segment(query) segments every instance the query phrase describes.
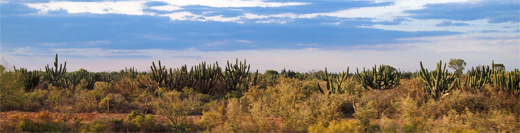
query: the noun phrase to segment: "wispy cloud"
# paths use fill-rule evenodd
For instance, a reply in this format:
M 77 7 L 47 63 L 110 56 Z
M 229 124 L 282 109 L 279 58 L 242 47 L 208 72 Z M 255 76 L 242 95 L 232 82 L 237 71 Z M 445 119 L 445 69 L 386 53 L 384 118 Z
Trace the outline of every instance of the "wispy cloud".
M 190 12 L 185 12 L 185 11 L 183 12 L 176 12 L 168 14 L 163 14 L 160 16 L 165 16 L 170 18 L 173 21 L 181 21 L 185 20 L 198 21 L 209 21 L 226 22 L 230 22 L 243 23 L 243 22 L 238 20 L 240 20 L 240 17 L 223 17 L 222 15 L 214 16 L 206 16 L 202 15 L 194 14 Z
M 356 8 L 343 10 L 335 12 L 323 13 L 315 13 L 302 15 L 301 17 L 306 18 L 314 18 L 318 16 L 325 16 L 343 18 L 367 18 L 371 19 L 376 22 L 385 21 L 392 21 L 397 18 L 411 16 L 404 11 L 412 10 L 416 10 L 425 8 L 425 5 L 430 4 L 448 3 L 461 2 L 465 2 L 468 0 L 408 0 L 374 0 L 373 2 L 379 3 L 380 2 L 393 2 L 393 4 L 385 6 L 365 7 Z
M 162 6 L 154 6 L 148 7 L 151 9 L 163 11 L 172 11 L 179 10 L 183 9 L 183 8 L 179 6 L 169 5 L 164 5 Z
M 130 1 L 117 1 L 83 2 L 54 1 L 46 3 L 28 3 L 27 6 L 36 9 L 45 14 L 54 11 L 65 11 L 72 14 L 79 13 L 106 14 L 145 15 L 167 17 L 174 21 L 201 21 L 230 22 L 243 24 L 248 22 L 261 23 L 272 23 L 285 24 L 296 19 L 316 19 L 320 17 L 330 17 L 340 19 L 367 19 L 375 23 L 372 24 L 356 25 L 361 28 L 373 28 L 386 30 L 405 31 L 439 31 L 462 32 L 474 32 L 491 31 L 512 32 L 512 29 L 503 28 L 499 26 L 516 26 L 520 23 L 508 21 L 497 23 L 485 18 L 468 20 L 433 19 L 421 18 L 412 12 L 422 10 L 431 7 L 426 5 L 446 4 L 477 3 L 482 1 L 455 0 L 367 0 L 376 3 L 389 2 L 389 5 L 362 7 L 356 7 L 332 12 L 302 13 L 286 12 L 265 14 L 252 12 L 248 10 L 239 9 L 242 8 L 258 7 L 273 8 L 288 6 L 299 6 L 313 4 L 305 2 L 268 2 L 261 0 L 132 0 Z M 190 6 L 201 6 L 239 12 L 239 14 L 230 16 L 224 13 L 211 13 L 205 12 L 199 13 L 193 12 L 184 8 Z M 340 25 L 341 23 L 336 21 L 332 23 L 330 22 L 320 23 L 326 25 Z M 163 5 L 146 5 L 151 2 L 162 2 Z M 403 21 L 398 21 L 397 24 L 387 24 L 384 22 L 394 22 L 397 20 L 405 20 Z M 167 12 L 151 12 L 146 9 L 158 10 Z
M 160 1 L 176 6 L 190 6 L 195 5 L 213 7 L 221 8 L 232 7 L 273 7 L 292 6 L 296 6 L 309 4 L 310 3 L 298 2 L 266 2 L 262 0 L 152 0 L 155 1 Z
M 446 61 L 452 58 L 461 58 L 467 61 L 469 66 L 475 66 L 485 64 L 489 64 L 492 59 L 498 62 L 504 63 L 508 69 L 517 68 L 520 64 L 518 58 L 520 55 L 519 36 L 487 34 L 479 35 L 457 35 L 434 37 L 409 38 L 400 39 L 406 43 L 369 46 L 360 45 L 350 49 L 322 49 L 316 48 L 282 49 L 245 50 L 223 51 L 200 51 L 195 49 L 179 50 L 149 49 L 129 50 L 121 49 L 83 48 L 64 48 L 47 51 L 42 49 L 38 49 L 23 47 L 5 53 L 7 61 L 18 66 L 29 67 L 32 69 L 39 69 L 50 62 L 54 53 L 59 53 L 62 58 L 71 64 L 77 63 L 80 66 L 92 71 L 104 71 L 108 70 L 115 71 L 119 70 L 127 66 L 134 66 L 141 70 L 147 70 L 151 61 L 160 60 L 170 67 L 177 67 L 185 64 L 194 65 L 202 61 L 215 62 L 213 61 L 223 62 L 237 58 L 242 59 L 247 59 L 254 69 L 259 69 L 262 71 L 269 69 L 279 70 L 283 68 L 288 68 L 300 71 L 308 71 L 314 69 L 322 69 L 327 66 L 331 71 L 342 71 L 348 66 L 355 68 L 370 67 L 376 64 L 386 64 L 394 66 L 403 70 L 409 70 L 413 71 L 418 69 L 418 62 L 423 60 L 426 67 L 434 67 L 437 60 L 442 60 Z M 26 56 L 22 56 L 22 53 L 41 53 L 36 57 Z M 32 57 L 35 62 L 28 62 L 23 60 Z M 303 61 L 305 65 L 301 65 Z
M 236 42 L 243 43 L 252 43 L 252 41 L 246 40 L 235 40 Z
M 454 26 L 467 26 L 470 24 L 464 23 L 453 23 L 449 21 L 444 21 L 441 23 L 435 25 L 439 27 Z
M 81 2 L 59 1 L 53 1 L 46 3 L 29 3 L 25 5 L 40 10 L 40 13 L 48 13 L 52 11 L 58 11 L 62 10 L 66 11 L 71 14 L 80 13 L 105 14 L 114 14 L 137 15 L 154 15 L 154 13 L 143 11 L 146 9 L 152 9 L 164 11 L 172 11 L 179 10 L 186 6 L 203 6 L 219 8 L 238 7 L 275 7 L 292 6 L 305 5 L 310 3 L 296 2 L 265 2 L 261 0 L 192 0 L 133 0 L 129 1 L 112 1 L 90 2 Z M 162 2 L 167 3 L 167 5 L 153 6 L 146 6 L 145 4 L 149 2 Z
M 447 31 L 456 32 L 471 33 L 475 33 L 488 30 L 494 30 L 504 32 L 508 32 L 513 33 L 515 29 L 507 28 L 503 28 L 508 26 L 513 27 L 518 26 L 519 23 L 511 22 L 495 23 L 491 23 L 486 19 L 473 20 L 465 21 L 455 21 L 443 19 L 429 19 L 425 20 L 421 19 L 408 19 L 408 21 L 403 21 L 398 24 L 390 25 L 381 24 L 377 24 L 370 26 L 363 26 L 366 28 L 373 28 L 386 30 L 403 31 L 415 32 L 416 31 Z M 446 22 L 453 23 L 457 23 L 455 24 L 447 25 Z

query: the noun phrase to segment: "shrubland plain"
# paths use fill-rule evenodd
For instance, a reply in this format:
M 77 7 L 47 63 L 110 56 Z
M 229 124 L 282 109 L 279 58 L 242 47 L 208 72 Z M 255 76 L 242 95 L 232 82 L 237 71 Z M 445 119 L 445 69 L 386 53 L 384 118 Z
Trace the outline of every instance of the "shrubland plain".
M 84 69 L 71 72 L 67 70 L 67 63 L 59 61 L 57 54 L 54 63 L 46 66 L 44 70 L 30 70 L 20 67 L 0 66 L 0 131 L 5 132 L 179 132 L 520 132 L 520 71 L 516 69 L 507 72 L 503 64 L 491 62 L 489 66 L 473 66 L 464 71 L 466 63 L 461 59 L 453 59 L 448 62 L 440 61 L 433 70 L 425 69 L 421 61 L 416 64 L 422 68 L 415 72 L 405 72 L 388 65 L 376 65 L 371 68 L 350 68 L 345 65 L 345 71 L 336 73 L 324 70 L 305 72 L 296 72 L 289 69 L 264 71 L 251 70 L 251 66 L 244 60 L 229 61 L 223 64 L 202 62 L 198 65 L 174 67 L 162 65 L 160 61 L 152 62 L 149 70 L 137 70 L 133 68 L 125 68 L 118 72 L 90 72 Z

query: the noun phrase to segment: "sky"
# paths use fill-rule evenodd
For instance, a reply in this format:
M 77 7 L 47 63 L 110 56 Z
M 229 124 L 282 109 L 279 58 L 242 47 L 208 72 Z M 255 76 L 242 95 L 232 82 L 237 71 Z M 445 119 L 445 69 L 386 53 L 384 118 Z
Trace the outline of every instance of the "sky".
M 60 62 L 67 62 L 68 72 L 82 68 L 92 71 L 118 71 L 127 67 L 134 67 L 141 71 L 148 71 L 152 61 L 160 61 L 168 67 L 175 68 L 185 64 L 189 66 L 205 61 L 211 63 L 218 61 L 222 68 L 229 61 L 246 59 L 253 69 L 257 69 L 261 72 L 269 69 L 278 70 L 285 68 L 302 72 L 316 70 L 343 71 L 349 66 L 351 70 L 383 64 L 390 65 L 404 71 L 418 71 L 420 60 L 428 68 L 433 69 L 440 60 L 447 63 L 451 59 L 460 58 L 467 62 L 466 70 L 474 66 L 490 65 L 492 61 L 505 64 L 507 71 L 520 67 L 520 1 L 516 0 L 322 0 L 318 1 L 302 0 L 0 0 L 0 52 L 3 65 L 22 67 L 34 70 L 41 70 L 48 64 L 52 65 L 55 54 L 59 54 Z

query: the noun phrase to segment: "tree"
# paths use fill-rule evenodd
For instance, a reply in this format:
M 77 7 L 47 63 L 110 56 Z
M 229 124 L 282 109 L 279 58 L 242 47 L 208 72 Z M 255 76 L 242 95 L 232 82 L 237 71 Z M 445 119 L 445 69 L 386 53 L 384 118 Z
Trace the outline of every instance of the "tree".
M 494 63 L 494 61 L 492 61 L 492 69 L 495 71 L 500 72 L 505 70 L 505 66 L 501 63 Z
M 451 59 L 449 63 L 449 67 L 448 65 L 449 68 L 455 69 L 455 75 L 461 75 L 463 70 L 464 70 L 465 65 L 466 67 L 466 62 L 462 59 Z

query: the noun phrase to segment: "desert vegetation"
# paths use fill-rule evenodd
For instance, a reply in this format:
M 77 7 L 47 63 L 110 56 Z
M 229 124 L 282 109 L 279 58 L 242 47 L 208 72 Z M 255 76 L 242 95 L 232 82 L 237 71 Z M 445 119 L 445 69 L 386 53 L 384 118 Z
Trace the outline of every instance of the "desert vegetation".
M 300 73 L 285 68 L 279 72 L 275 70 L 268 70 L 263 73 L 253 70 L 246 60 L 228 61 L 224 66 L 202 62 L 198 65 L 189 67 L 185 65 L 175 68 L 164 67 L 160 61 L 152 62 L 149 70 L 137 70 L 131 67 L 125 68 L 118 72 L 90 72 L 84 69 L 71 72 L 67 71 L 66 62 L 59 62 L 57 54 L 54 63 L 46 66 L 44 71 L 31 71 L 23 68 L 0 66 L 0 128 L 2 132 L 22 131 L 35 132 L 228 132 L 520 132 L 520 72 L 517 68 L 512 71 L 505 71 L 504 65 L 492 62 L 490 66 L 476 66 L 464 73 L 465 62 L 458 60 L 448 67 L 456 69 L 454 73 L 449 72 L 444 62 L 439 62 L 434 70 L 425 69 L 421 61 L 417 64 L 421 69 L 416 72 L 403 72 L 389 65 L 375 66 L 371 69 L 358 69 L 352 74 L 346 65 L 344 72 L 331 73 L 326 70 Z M 458 64 L 463 67 L 453 67 Z

